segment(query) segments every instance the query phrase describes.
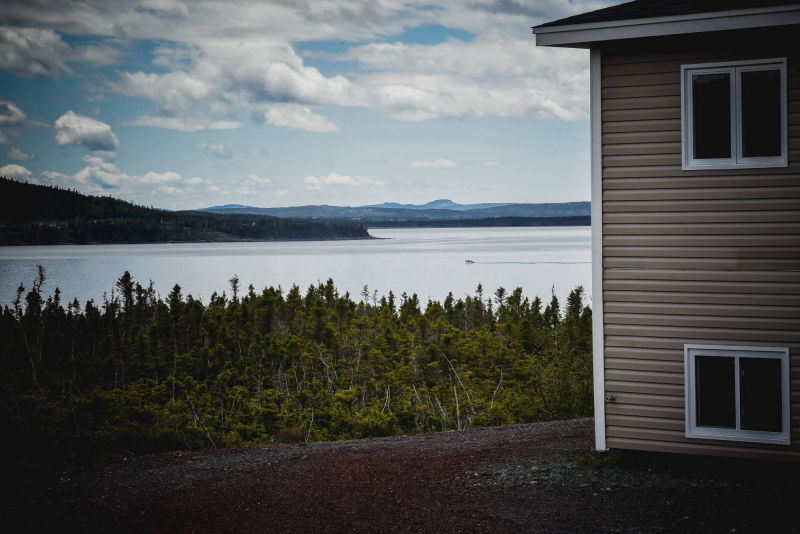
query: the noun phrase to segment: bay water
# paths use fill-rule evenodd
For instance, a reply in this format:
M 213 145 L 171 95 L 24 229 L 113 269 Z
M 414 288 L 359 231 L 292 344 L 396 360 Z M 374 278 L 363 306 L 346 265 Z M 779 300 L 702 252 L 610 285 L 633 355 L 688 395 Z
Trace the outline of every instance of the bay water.
M 442 301 L 451 291 L 456 299 L 475 294 L 478 284 L 482 284 L 486 299 L 502 286 L 509 292 L 520 286 L 528 297 L 540 296 L 546 302 L 553 291 L 562 301 L 575 286 L 582 285 L 591 305 L 591 237 L 589 227 L 515 227 L 511 228 L 456 228 L 370 229 L 373 240 L 95 245 L 20 246 L 0 247 L 0 306 L 10 304 L 20 283 L 29 289 L 40 264 L 46 269 L 45 294 L 51 294 L 57 285 L 61 289 L 63 303 L 76 297 L 83 305 L 89 298 L 100 304 L 110 293 L 117 279 L 128 269 L 136 281 L 146 285 L 152 280 L 156 291 L 163 297 L 178 283 L 184 292 L 207 303 L 213 292 L 230 294 L 229 279 L 237 275 L 243 293 L 251 283 L 258 293 L 263 287 L 280 285 L 286 290 L 296 283 L 304 293 L 308 286 L 332 278 L 341 295 L 348 291 L 357 302 L 365 285 L 380 298 L 391 290 L 397 295 L 417 293 L 423 306 L 429 299 Z

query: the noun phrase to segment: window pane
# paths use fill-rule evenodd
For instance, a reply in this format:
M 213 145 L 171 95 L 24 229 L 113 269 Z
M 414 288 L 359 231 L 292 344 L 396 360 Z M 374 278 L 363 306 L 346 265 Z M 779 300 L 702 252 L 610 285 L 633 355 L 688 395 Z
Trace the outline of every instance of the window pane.
M 719 158 L 731 158 L 731 140 L 730 73 L 715 73 L 692 76 L 694 158 L 698 159 Z
M 781 368 L 781 361 L 773 358 L 740 358 L 740 391 L 741 429 L 746 430 L 754 430 L 778 432 L 782 430 Z
M 742 153 L 744 157 L 765 157 L 781 155 L 781 129 L 780 70 L 745 71 L 741 73 L 742 141 Z
M 726 357 L 696 356 L 695 360 L 697 412 L 696 416 L 697 426 L 719 427 L 736 428 L 735 395 L 735 358 Z

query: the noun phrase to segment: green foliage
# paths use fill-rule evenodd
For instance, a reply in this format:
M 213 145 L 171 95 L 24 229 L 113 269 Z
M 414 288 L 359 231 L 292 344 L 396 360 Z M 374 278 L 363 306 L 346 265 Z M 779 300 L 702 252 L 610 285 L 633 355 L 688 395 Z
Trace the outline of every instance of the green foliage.
M 591 315 L 580 286 L 571 292 L 563 309 L 555 295 L 543 310 L 541 299 L 528 300 L 519 287 L 510 292 L 500 288 L 489 298 L 479 286 L 474 296 L 421 305 L 417 296 L 403 293 L 379 299 L 365 287 L 360 302 L 338 292 L 331 280 L 301 292 L 299 288 L 241 289 L 235 276 L 231 280 L 233 296 L 213 294 L 207 304 L 183 295 L 177 284 L 164 300 L 124 272 L 108 299 L 98 305 L 92 301 L 62 305 L 59 292 L 44 296 L 45 272 L 41 269 L 29 292 L 21 285 L 16 300 L 0 312 L 0 417 L 7 435 L 27 454 L 100 453 L 124 454 L 207 447 L 226 447 L 372 437 L 582 417 L 592 414 Z

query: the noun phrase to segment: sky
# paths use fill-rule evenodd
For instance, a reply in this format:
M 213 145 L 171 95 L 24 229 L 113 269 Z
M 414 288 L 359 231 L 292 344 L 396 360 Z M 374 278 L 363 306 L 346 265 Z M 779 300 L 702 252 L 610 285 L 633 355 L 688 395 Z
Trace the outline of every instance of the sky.
M 188 209 L 233 203 L 265 207 L 313 204 L 360 205 L 384 202 L 421 203 L 446 197 L 460 203 L 495 202 L 555 202 L 589 200 L 589 52 L 536 46 L 531 26 L 619 2 L 599 0 L 118 0 L 2 0 L 0 16 L 0 175 L 171 209 Z

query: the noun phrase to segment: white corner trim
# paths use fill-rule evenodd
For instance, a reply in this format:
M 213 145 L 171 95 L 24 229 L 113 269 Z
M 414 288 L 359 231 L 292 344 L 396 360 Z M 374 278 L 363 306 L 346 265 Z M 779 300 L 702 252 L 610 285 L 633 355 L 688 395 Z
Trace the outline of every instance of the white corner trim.
M 592 49 L 590 53 L 590 119 L 591 141 L 591 217 L 592 239 L 592 301 L 593 337 L 592 341 L 593 351 L 594 415 L 595 425 L 595 447 L 597 451 L 607 451 L 606 440 L 604 365 L 603 297 L 602 213 L 602 148 L 601 107 L 601 53 L 599 49 Z
M 800 24 L 800 3 L 793 5 L 755 9 L 733 10 L 677 16 L 658 17 L 608 21 L 596 23 L 576 24 L 560 26 L 534 27 L 533 32 L 536 36 L 536 44 L 540 46 L 566 46 L 613 40 L 715 31 L 730 30 Z

